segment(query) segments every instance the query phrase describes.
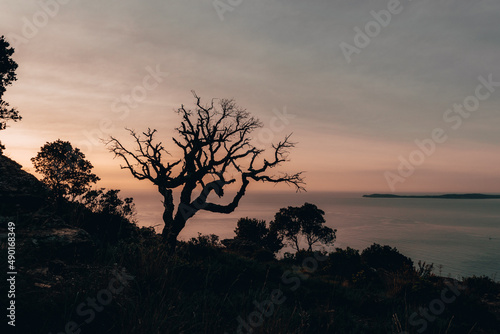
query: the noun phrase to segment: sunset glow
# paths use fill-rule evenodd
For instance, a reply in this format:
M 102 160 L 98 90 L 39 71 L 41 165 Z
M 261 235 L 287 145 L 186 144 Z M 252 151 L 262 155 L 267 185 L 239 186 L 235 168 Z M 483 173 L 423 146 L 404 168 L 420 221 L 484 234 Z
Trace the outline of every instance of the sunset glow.
M 208 102 L 212 98 L 231 98 L 263 121 L 266 133 L 254 136 L 277 142 L 290 132 L 298 146 L 290 155 L 292 168 L 306 171 L 307 190 L 392 192 L 383 173 L 397 171 L 401 157 L 407 159 L 417 147 L 414 141 L 429 138 L 434 128 L 445 128 L 449 138 L 419 165 L 412 176 L 396 184 L 395 192 L 433 191 L 438 192 L 497 192 L 500 187 L 498 172 L 500 92 L 494 91 L 456 131 L 443 118 L 445 111 L 474 93 L 480 76 L 500 81 L 496 57 L 500 47 L 494 36 L 496 21 L 482 19 L 473 22 L 474 31 L 456 21 L 458 14 L 474 20 L 468 4 L 457 5 L 452 13 L 439 4 L 410 3 L 359 55 L 354 53 L 348 65 L 339 45 L 341 41 L 353 44 L 355 26 L 369 20 L 373 5 L 354 3 L 335 11 L 326 0 L 314 6 L 269 4 L 261 11 L 263 4 L 246 3 L 220 20 L 209 0 L 196 6 L 180 3 L 151 2 L 147 5 L 133 1 L 114 3 L 68 1 L 30 38 L 21 39 L 31 28 L 33 16 L 43 9 L 36 1 L 2 1 L 0 15 L 0 28 L 16 49 L 15 60 L 19 63 L 18 80 L 6 91 L 5 100 L 22 112 L 23 120 L 2 132 L 2 140 L 7 146 L 6 154 L 32 171 L 30 160 L 45 142 L 61 138 L 81 148 L 103 180 L 102 186 L 129 189 L 144 187 L 118 168 L 119 163 L 98 139 L 111 135 L 126 138 L 125 126 L 141 132 L 148 127 L 156 127 L 167 148 L 179 119 L 173 110 L 181 105 L 192 106 L 192 89 Z M 496 4 L 483 2 L 473 10 L 486 16 Z M 438 15 L 442 15 L 441 21 L 421 26 Z M 327 12 L 330 18 L 316 19 L 317 15 Z M 487 32 L 491 38 L 476 38 Z M 447 48 L 441 48 L 442 39 L 446 40 Z M 435 29 L 443 35 L 437 39 Z

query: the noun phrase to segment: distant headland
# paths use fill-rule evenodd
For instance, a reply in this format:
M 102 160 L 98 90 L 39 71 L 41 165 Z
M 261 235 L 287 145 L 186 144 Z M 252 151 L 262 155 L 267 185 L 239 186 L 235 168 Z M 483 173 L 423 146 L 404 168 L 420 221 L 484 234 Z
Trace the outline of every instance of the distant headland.
M 422 198 L 445 199 L 500 199 L 500 195 L 491 195 L 475 193 L 469 194 L 454 194 L 432 195 L 406 195 L 384 194 L 377 194 L 363 195 L 363 197 L 374 198 Z

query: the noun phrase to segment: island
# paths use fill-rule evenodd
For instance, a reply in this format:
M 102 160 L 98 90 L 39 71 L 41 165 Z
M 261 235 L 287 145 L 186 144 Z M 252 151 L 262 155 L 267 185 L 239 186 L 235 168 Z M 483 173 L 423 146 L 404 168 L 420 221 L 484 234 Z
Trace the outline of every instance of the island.
M 432 195 L 406 195 L 384 194 L 377 194 L 363 195 L 363 197 L 374 198 L 421 198 L 444 199 L 500 199 L 500 195 L 493 195 L 474 193 L 468 194 L 454 194 Z

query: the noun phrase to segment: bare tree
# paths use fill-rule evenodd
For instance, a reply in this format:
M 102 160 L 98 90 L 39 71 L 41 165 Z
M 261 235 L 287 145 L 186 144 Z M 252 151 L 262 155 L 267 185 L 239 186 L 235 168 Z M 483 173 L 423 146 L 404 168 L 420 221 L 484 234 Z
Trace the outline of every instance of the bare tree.
M 202 105 L 200 98 L 193 92 L 196 102 L 195 110 L 186 109 L 183 104 L 176 112 L 183 118 L 180 126 L 176 128 L 179 138 L 172 138 L 174 144 L 182 150 L 183 156 L 177 160 L 172 158 L 161 142 L 155 140 L 156 129 L 149 129 L 141 135 L 132 130 L 128 130 L 135 141 L 136 147 L 133 151 L 125 147 L 118 139 L 111 137 L 107 144 L 113 153 L 124 160 L 125 164 L 120 168 L 128 169 L 135 178 L 149 181 L 156 185 L 163 198 L 164 211 L 163 220 L 165 224 L 162 234 L 171 249 L 175 249 L 177 238 L 187 221 L 200 210 L 228 214 L 235 210 L 251 181 L 257 181 L 273 183 L 286 183 L 295 187 L 297 191 L 305 190 L 301 171 L 293 174 L 283 173 L 269 173 L 269 171 L 287 161 L 289 151 L 294 145 L 290 140 L 290 136 L 286 136 L 284 140 L 273 146 L 272 158 L 267 159 L 263 157 L 264 150 L 256 147 L 252 144 L 250 134 L 255 130 L 262 127 L 262 123 L 251 115 L 244 109 L 238 107 L 232 99 L 212 100 L 210 105 Z M 228 204 L 223 205 L 210 202 L 208 198 L 212 191 L 219 197 L 223 197 L 225 185 L 239 184 L 237 192 Z M 179 203 L 175 211 L 172 189 L 181 188 Z M 170 162 L 165 162 L 165 155 L 170 156 Z

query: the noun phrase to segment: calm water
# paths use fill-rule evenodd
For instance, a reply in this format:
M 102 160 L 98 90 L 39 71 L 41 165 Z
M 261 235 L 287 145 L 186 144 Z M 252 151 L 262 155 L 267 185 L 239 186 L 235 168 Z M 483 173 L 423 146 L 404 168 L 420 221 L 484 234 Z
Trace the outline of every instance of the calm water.
M 198 231 L 204 234 L 213 233 L 219 235 L 221 239 L 233 237 L 237 218 L 248 217 L 270 220 L 281 207 L 302 205 L 306 201 L 315 204 L 326 213 L 327 226 L 338 229 L 336 247 L 350 247 L 361 250 L 374 243 L 387 244 L 398 249 L 401 253 L 412 258 L 416 262 L 420 260 L 435 264 L 435 273 L 455 277 L 478 275 L 487 275 L 500 282 L 500 200 L 457 200 L 435 199 L 387 199 L 361 198 L 362 194 L 342 193 L 317 193 L 312 192 L 298 194 L 291 193 L 274 193 L 248 194 L 243 198 L 239 208 L 233 214 L 223 215 L 201 211 L 190 220 L 180 236 L 184 240 L 197 235 Z M 134 194 L 138 212 L 138 219 L 141 225 L 151 226 L 158 225 L 157 229 L 162 229 L 161 215 L 162 209 L 161 198 L 154 193 L 148 194 Z

